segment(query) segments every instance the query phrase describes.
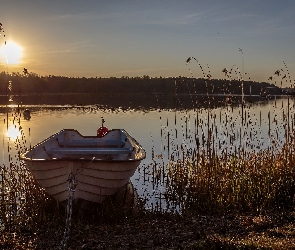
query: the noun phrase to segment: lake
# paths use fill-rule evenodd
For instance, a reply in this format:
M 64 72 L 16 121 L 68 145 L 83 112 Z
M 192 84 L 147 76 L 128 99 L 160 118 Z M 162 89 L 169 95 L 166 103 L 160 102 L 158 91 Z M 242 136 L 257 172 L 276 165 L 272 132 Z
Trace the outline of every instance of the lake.
M 130 100 L 129 107 L 117 103 L 113 106 L 102 103 L 87 103 L 87 95 L 83 103 L 75 104 L 75 95 L 67 96 L 72 103 L 59 105 L 56 99 L 54 104 L 43 103 L 40 99 L 37 104 L 28 104 L 16 105 L 11 102 L 7 105 L 1 104 L 0 109 L 0 137 L 2 150 L 1 155 L 1 164 L 8 166 L 10 161 L 17 161 L 19 149 L 15 149 L 15 132 L 23 149 L 34 145 L 64 128 L 70 128 L 78 130 L 82 135 L 96 135 L 97 128 L 101 126 L 102 116 L 105 121 L 104 125 L 110 129 L 115 128 L 123 128 L 142 145 L 148 155 L 131 179 L 139 195 L 143 198 L 154 201 L 160 198 L 165 190 L 165 184 L 159 180 L 155 181 L 156 172 L 163 171 L 169 159 L 175 159 L 182 157 L 182 153 L 199 147 L 206 148 L 206 140 L 214 135 L 215 147 L 218 152 L 232 152 L 241 150 L 248 152 L 269 148 L 277 151 L 284 142 L 286 130 L 293 131 L 294 121 L 294 99 L 290 97 L 283 98 L 259 99 L 257 96 L 255 100 L 246 98 L 243 105 L 239 102 L 232 102 L 225 97 L 220 98 L 218 105 L 210 105 L 212 99 L 203 96 L 201 100 L 190 102 L 196 98 L 188 95 L 184 106 L 179 98 L 176 109 L 173 101 L 159 108 L 141 105 L 135 106 Z M 22 113 L 27 108 L 31 111 L 31 120 L 25 120 Z M 21 125 L 22 137 L 18 134 Z M 189 102 L 198 104 L 189 106 Z M 239 95 L 236 99 L 241 100 Z

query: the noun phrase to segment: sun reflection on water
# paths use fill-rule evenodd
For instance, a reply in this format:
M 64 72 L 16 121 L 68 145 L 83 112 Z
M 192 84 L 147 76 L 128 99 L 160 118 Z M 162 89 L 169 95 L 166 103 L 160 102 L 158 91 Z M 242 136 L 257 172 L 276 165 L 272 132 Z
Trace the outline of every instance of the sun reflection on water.
M 16 140 L 20 135 L 20 131 L 18 127 L 16 126 L 18 125 L 13 124 L 9 125 L 9 126 L 6 134 L 8 138 L 10 138 L 12 140 Z

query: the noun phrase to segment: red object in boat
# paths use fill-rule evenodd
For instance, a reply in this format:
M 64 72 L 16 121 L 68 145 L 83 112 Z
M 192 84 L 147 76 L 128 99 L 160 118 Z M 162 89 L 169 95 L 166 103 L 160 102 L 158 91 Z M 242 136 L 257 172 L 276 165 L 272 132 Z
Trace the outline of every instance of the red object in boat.
M 107 134 L 108 130 L 109 129 L 103 126 L 99 128 L 98 128 L 97 132 L 97 136 L 100 138 Z

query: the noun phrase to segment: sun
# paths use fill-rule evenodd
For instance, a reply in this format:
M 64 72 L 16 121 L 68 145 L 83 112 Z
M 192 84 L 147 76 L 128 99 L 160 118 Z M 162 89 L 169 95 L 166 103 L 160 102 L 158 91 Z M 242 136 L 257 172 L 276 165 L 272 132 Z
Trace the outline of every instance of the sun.
M 15 64 L 19 64 L 22 56 L 22 47 L 15 43 L 11 41 L 8 41 L 5 45 L 1 46 L 0 51 L 0 53 L 3 63 L 7 64 L 11 64 L 11 65 Z

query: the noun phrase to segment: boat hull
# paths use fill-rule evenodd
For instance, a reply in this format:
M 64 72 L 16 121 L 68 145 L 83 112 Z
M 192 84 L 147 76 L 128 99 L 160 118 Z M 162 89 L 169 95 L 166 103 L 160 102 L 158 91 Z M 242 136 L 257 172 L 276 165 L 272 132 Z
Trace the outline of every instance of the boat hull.
M 74 199 L 82 199 L 93 202 L 102 203 L 107 197 L 116 193 L 118 189 L 125 185 L 136 170 L 140 163 L 140 161 L 121 162 L 94 162 L 62 161 L 49 161 L 45 162 L 35 161 L 27 161 L 26 166 L 34 176 L 39 185 L 46 190 L 49 195 L 59 202 L 61 202 L 68 199 L 69 191 L 68 192 L 69 180 L 70 175 L 74 177 L 77 184 L 75 188 Z

